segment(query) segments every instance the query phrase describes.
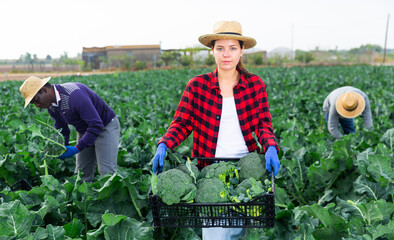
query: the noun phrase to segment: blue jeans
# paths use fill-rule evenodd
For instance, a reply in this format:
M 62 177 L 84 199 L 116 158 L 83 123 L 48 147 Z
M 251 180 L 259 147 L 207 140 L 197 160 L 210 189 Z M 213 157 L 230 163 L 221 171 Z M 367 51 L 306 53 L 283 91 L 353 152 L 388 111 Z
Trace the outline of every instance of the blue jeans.
M 339 117 L 339 122 L 343 132 L 343 134 L 355 133 L 355 128 L 353 119 L 351 119 Z M 326 121 L 327 125 L 328 123 L 328 113 L 324 113 L 324 117 Z
M 202 239 L 205 240 L 236 240 L 240 237 L 244 236 L 245 232 L 245 228 L 226 228 L 218 227 L 215 227 L 211 228 L 203 228 L 202 231 Z

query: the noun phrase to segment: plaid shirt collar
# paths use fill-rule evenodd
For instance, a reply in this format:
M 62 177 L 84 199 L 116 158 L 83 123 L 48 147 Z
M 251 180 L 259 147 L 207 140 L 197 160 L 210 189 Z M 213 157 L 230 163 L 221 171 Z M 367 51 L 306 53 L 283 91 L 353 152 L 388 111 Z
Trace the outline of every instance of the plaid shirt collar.
M 218 70 L 217 68 L 212 72 L 210 84 L 210 88 L 215 89 L 220 93 L 220 88 L 218 78 Z M 240 77 L 238 82 L 236 86 L 236 87 L 240 87 L 245 89 L 246 88 L 246 84 L 248 81 L 242 73 L 240 68 L 237 66 L 236 70 L 240 73 Z

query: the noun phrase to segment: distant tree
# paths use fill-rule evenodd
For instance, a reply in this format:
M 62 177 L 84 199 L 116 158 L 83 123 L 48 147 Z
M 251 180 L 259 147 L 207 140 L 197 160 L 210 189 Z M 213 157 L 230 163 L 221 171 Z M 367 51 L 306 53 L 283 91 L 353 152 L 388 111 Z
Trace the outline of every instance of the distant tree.
M 64 52 L 63 55 L 60 56 L 59 60 L 64 63 L 68 58 L 68 56 L 67 52 Z
M 29 70 L 31 65 L 31 70 L 35 71 L 34 70 L 34 61 L 31 54 L 29 52 L 25 52 L 27 53 L 23 56 L 23 62 L 28 65 L 28 68 Z M 36 55 L 35 58 L 37 58 Z
M 49 55 L 46 56 L 46 61 L 49 62 L 53 61 L 52 60 L 52 57 Z
M 249 54 L 245 57 L 247 57 L 247 62 L 254 65 L 259 66 L 257 65 L 262 65 L 263 63 L 263 53 L 252 53 L 254 54 Z
M 296 50 L 295 53 L 295 59 L 300 62 L 307 63 L 311 62 L 314 58 L 312 54 L 312 53 L 300 50 Z
M 215 61 L 215 57 L 214 59 L 213 55 L 210 54 L 205 60 L 204 62 L 207 66 L 211 66 L 215 64 L 216 63 Z
M 147 65 L 145 61 L 141 61 L 137 60 L 135 63 L 135 66 L 136 70 L 143 70 L 147 68 Z
M 164 63 L 167 66 L 169 66 L 172 62 L 177 61 L 178 61 L 181 55 L 179 52 L 173 51 L 164 51 L 160 56 L 160 58 Z
M 361 54 L 363 53 L 372 51 L 377 52 L 382 52 L 382 47 L 378 45 L 366 44 L 367 45 L 362 45 L 358 48 L 354 48 L 349 50 L 349 53 L 354 54 Z
M 19 63 L 24 63 L 24 55 L 22 55 L 24 54 L 20 55 L 19 59 L 15 62 Z
M 33 64 L 37 64 L 39 61 L 37 55 L 38 54 L 33 54 L 33 60 L 32 58 Z
M 23 58 L 25 63 L 30 63 L 32 60 L 31 54 L 27 52 L 26 53 Z
M 181 65 L 185 67 L 190 66 L 191 66 L 192 62 L 192 57 L 188 55 L 185 55 L 181 57 L 179 61 Z

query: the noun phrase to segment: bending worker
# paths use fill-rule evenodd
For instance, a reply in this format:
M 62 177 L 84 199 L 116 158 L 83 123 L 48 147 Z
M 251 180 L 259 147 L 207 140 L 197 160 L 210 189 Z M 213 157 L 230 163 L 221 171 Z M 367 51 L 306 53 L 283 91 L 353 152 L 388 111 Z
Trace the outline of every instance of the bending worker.
M 50 77 L 42 79 L 32 76 L 25 80 L 20 89 L 21 94 L 25 99 L 25 108 L 29 103 L 33 103 L 36 107 L 47 110 L 50 115 L 55 121 L 55 128 L 60 129 L 65 141 L 66 152 L 62 154 L 59 158 L 64 159 L 76 155 L 76 164 L 75 173 L 78 173 L 78 169 L 81 169 L 83 173 L 82 179 L 89 182 L 93 180 L 96 167 L 101 175 L 115 172 L 117 168 L 117 160 L 120 129 L 120 125 L 117 117 L 113 110 L 94 92 L 86 86 L 80 83 L 49 84 Z M 73 125 L 77 132 L 77 142 L 76 146 L 69 146 L 70 131 L 68 125 L 69 124 Z
M 370 103 L 366 94 L 362 91 L 354 87 L 348 86 L 344 86 L 336 89 L 329 94 L 324 101 L 323 106 L 324 117 L 326 121 L 329 132 L 338 140 L 343 134 L 339 131 L 338 125 L 340 125 L 344 134 L 355 133 L 355 128 L 353 118 L 357 117 L 358 115 L 362 114 L 365 128 L 373 128 L 372 116 L 371 111 Z

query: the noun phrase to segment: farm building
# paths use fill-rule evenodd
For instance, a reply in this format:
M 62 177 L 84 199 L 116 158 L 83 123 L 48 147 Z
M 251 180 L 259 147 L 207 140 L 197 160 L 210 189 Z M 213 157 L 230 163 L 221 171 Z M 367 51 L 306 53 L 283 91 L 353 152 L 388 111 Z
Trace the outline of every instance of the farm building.
M 124 45 L 120 46 L 93 47 L 90 48 L 83 47 L 82 56 L 83 61 L 85 61 L 85 66 L 90 66 L 94 69 L 99 69 L 103 67 L 103 63 L 108 63 L 112 59 L 118 59 L 123 56 L 124 57 L 128 57 L 133 62 L 137 61 L 141 61 L 145 62 L 149 64 L 153 63 L 159 57 L 161 50 L 160 45 Z

